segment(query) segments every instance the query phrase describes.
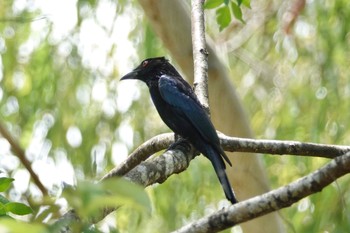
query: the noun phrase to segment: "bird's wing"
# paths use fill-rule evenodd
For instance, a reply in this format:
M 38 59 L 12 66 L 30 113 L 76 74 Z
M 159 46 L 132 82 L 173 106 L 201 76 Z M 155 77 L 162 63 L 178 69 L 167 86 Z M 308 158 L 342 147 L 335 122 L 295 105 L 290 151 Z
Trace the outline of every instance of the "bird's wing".
M 175 108 L 178 113 L 187 118 L 187 119 L 198 131 L 205 140 L 212 142 L 219 143 L 219 139 L 216 133 L 215 129 L 208 116 L 199 102 L 197 98 L 193 92 L 190 86 L 182 80 L 171 77 L 167 75 L 162 75 L 159 80 L 159 90 L 162 97 L 167 103 Z
M 188 83 L 184 80 L 182 78 L 172 77 L 168 75 L 162 75 L 159 80 L 158 85 L 160 94 L 164 101 L 171 105 L 178 114 L 188 120 L 206 141 L 212 143 L 220 153 L 230 166 L 233 166 L 225 153 L 220 146 L 219 138 L 212 123 L 207 114 L 198 100 L 192 89 Z

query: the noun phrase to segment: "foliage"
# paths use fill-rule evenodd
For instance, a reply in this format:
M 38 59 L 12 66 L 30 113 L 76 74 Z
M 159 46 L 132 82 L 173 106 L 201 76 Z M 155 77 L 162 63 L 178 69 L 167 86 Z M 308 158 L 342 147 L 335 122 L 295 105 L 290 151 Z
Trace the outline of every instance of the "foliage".
M 73 226 L 73 232 L 100 232 L 98 229 L 90 226 L 91 225 L 87 220 L 98 216 L 95 214 L 107 207 L 112 208 L 131 208 L 135 214 L 149 214 L 151 210 L 151 206 L 148 196 L 142 187 L 123 179 L 110 179 L 98 184 L 87 182 L 79 182 L 76 188 L 69 187 L 64 190 L 62 196 L 68 202 L 69 206 L 76 210 L 81 221 L 77 221 Z M 46 224 L 42 223 L 43 215 L 45 215 L 44 219 L 53 213 L 52 209 L 48 212 L 42 213 L 29 224 L 25 222 L 19 222 L 14 219 L 4 218 L 10 213 L 18 215 L 24 215 L 32 213 L 32 209 L 26 205 L 20 203 L 8 201 L 4 196 L 0 195 L 0 229 L 4 228 L 9 232 L 13 233 L 20 232 L 60 232 L 62 225 L 68 220 L 62 219 L 52 224 Z M 14 179 L 2 178 L 0 180 L 1 191 L 5 191 Z
M 0 120 L 24 149 L 35 170 L 52 195 L 51 200 L 43 198 L 4 139 L 0 137 L 0 170 L 8 177 L 14 177 L 15 181 L 1 181 L 0 187 L 8 182 L 14 184 L 7 192 L 12 203 L 29 203 L 35 214 L 29 215 L 26 222 L 1 218 L 0 227 L 7 226 L 16 232 L 54 232 L 56 225 L 42 224 L 43 220 L 51 224 L 71 206 L 76 207 L 82 216 L 87 217 L 105 203 L 119 203 L 119 199 L 107 199 L 102 187 L 79 181 L 82 180 L 97 180 L 137 146 L 152 136 L 167 130 L 160 121 L 150 102 L 146 88 L 140 84 L 118 84 L 118 78 L 145 57 L 167 54 L 138 7 L 133 1 L 106 1 L 80 0 L 66 8 L 57 20 L 37 5 L 15 5 L 22 1 L 4 1 L 0 3 Z M 206 7 L 209 17 L 213 12 L 215 17 L 207 18 L 211 38 L 226 56 L 227 66 L 231 68 L 232 80 L 243 102 L 251 121 L 252 127 L 258 138 L 267 138 L 319 142 L 333 144 L 349 144 L 350 140 L 348 127 L 350 82 L 349 77 L 349 5 L 347 1 L 308 1 L 304 9 L 292 25 L 289 34 L 283 30 L 283 17 L 290 1 L 261 1 L 254 13 L 267 16 L 259 21 L 259 26 L 249 30 L 249 26 L 238 21 L 251 22 L 250 1 L 207 0 Z M 159 226 L 159 232 L 167 232 L 227 204 L 217 181 L 210 165 L 204 157 L 194 159 L 188 171 L 172 177 L 163 184 L 145 189 L 151 200 L 150 205 L 144 193 L 138 187 L 134 192 L 125 194 L 131 204 L 120 208 L 116 216 L 111 216 L 113 224 L 109 225 L 107 221 L 97 225 L 96 229 L 89 229 L 83 224 L 76 228 L 80 230 L 116 232 L 116 227 L 122 232 L 154 232 L 154 225 Z M 349 178 L 345 177 L 337 183 L 281 212 L 286 220 L 288 232 L 346 232 L 349 227 Z M 313 158 L 279 157 L 267 155 L 263 157 L 272 187 L 279 187 L 318 168 L 326 160 Z M 238 49 L 229 43 L 240 36 L 247 36 Z M 110 185 L 112 192 L 120 192 L 119 186 L 134 190 L 129 184 Z M 65 190 L 62 199 L 62 182 L 74 186 L 78 183 L 78 188 Z M 1 195 L 2 205 L 10 202 Z M 96 204 L 90 205 L 88 199 L 97 199 Z M 50 3 L 57 8 L 54 12 L 61 12 L 57 5 Z M 120 39 L 129 34 L 126 42 Z M 19 213 L 19 206 L 13 208 Z
M 22 203 L 17 202 L 13 202 L 9 200 L 4 196 L 0 193 L 0 218 L 4 218 L 6 216 L 8 217 L 10 213 L 17 215 L 25 215 L 30 214 L 32 213 L 32 209 L 28 206 Z M 15 179 L 4 177 L 0 177 L 0 192 L 4 192 L 8 190 L 9 187 L 14 180 Z
M 150 213 L 151 209 L 150 202 L 143 188 L 129 181 L 122 179 L 110 179 L 101 183 L 79 182 L 76 189 L 70 188 L 65 190 L 62 195 L 67 201 L 73 209 L 77 211 L 78 216 L 82 219 L 86 219 L 93 218 L 99 211 L 107 206 L 111 208 L 116 208 L 120 206 L 125 205 L 137 210 L 146 210 Z
M 349 23 L 346 16 L 341 13 L 335 13 L 338 8 L 349 9 L 345 1 L 329 4 L 324 1 L 319 1 L 306 5 L 296 21 L 291 25 L 292 31 L 288 33 L 284 30 L 283 16 L 280 9 L 287 9 L 286 5 L 277 5 L 277 9 L 271 6 L 266 9 L 267 23 L 251 34 L 242 47 L 230 53 L 229 62 L 237 89 L 244 102 L 251 119 L 252 126 L 258 138 L 264 138 L 292 140 L 344 145 L 348 145 L 350 140 L 348 122 L 350 116 L 349 107 L 349 68 L 346 62 L 349 52 Z M 347 208 L 349 204 L 350 193 L 348 189 L 349 177 L 336 184 L 328 187 L 319 194 L 313 196 L 283 211 L 290 232 L 342 232 L 349 227 Z M 265 156 L 264 159 L 273 188 L 285 184 L 316 169 L 327 161 L 323 159 L 311 158 Z M 269 15 L 273 10 L 277 13 Z M 321 221 L 327 218 L 327 223 Z M 339 205 L 334 203 L 344 203 Z
M 244 22 L 242 15 L 241 5 L 243 5 L 247 7 L 250 7 L 250 0 L 235 0 L 237 1 L 229 0 L 207 0 L 209 1 L 205 1 L 204 7 L 207 9 L 212 9 L 217 8 L 216 11 L 216 20 L 219 26 L 220 31 L 226 28 L 230 24 L 232 20 L 231 15 L 235 16 L 234 17 L 242 22 Z

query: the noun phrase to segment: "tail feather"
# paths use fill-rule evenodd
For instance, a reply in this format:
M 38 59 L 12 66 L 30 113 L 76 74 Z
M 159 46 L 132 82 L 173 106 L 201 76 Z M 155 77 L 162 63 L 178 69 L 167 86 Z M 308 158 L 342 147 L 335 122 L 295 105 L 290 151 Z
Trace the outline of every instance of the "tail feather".
M 221 184 L 225 194 L 226 198 L 233 204 L 237 203 L 238 202 L 235 196 L 231 187 L 228 179 L 224 169 L 216 168 L 213 162 L 213 165 L 219 180 Z
M 210 147 L 205 155 L 206 155 L 211 162 L 213 166 L 215 171 L 224 191 L 226 198 L 233 204 L 237 203 L 238 202 L 236 198 L 232 189 L 225 171 L 225 164 L 221 155 L 217 152 L 211 147 Z

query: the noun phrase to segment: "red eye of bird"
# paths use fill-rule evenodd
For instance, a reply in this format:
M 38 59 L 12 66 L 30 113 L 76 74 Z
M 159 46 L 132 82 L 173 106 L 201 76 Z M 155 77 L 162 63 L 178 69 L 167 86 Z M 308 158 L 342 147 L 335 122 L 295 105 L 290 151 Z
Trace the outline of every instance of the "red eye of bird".
M 146 60 L 142 62 L 142 67 L 146 67 L 148 65 L 149 61 Z

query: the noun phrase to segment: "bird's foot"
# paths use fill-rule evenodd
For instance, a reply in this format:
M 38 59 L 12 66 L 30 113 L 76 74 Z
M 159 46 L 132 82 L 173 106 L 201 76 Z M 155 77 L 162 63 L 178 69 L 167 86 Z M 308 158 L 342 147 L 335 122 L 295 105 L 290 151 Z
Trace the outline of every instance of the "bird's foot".
M 185 150 L 189 150 L 191 149 L 191 145 L 187 139 L 183 138 L 180 136 L 175 134 L 175 142 L 168 147 L 166 151 L 176 149 L 176 147 L 181 147 L 185 149 Z

